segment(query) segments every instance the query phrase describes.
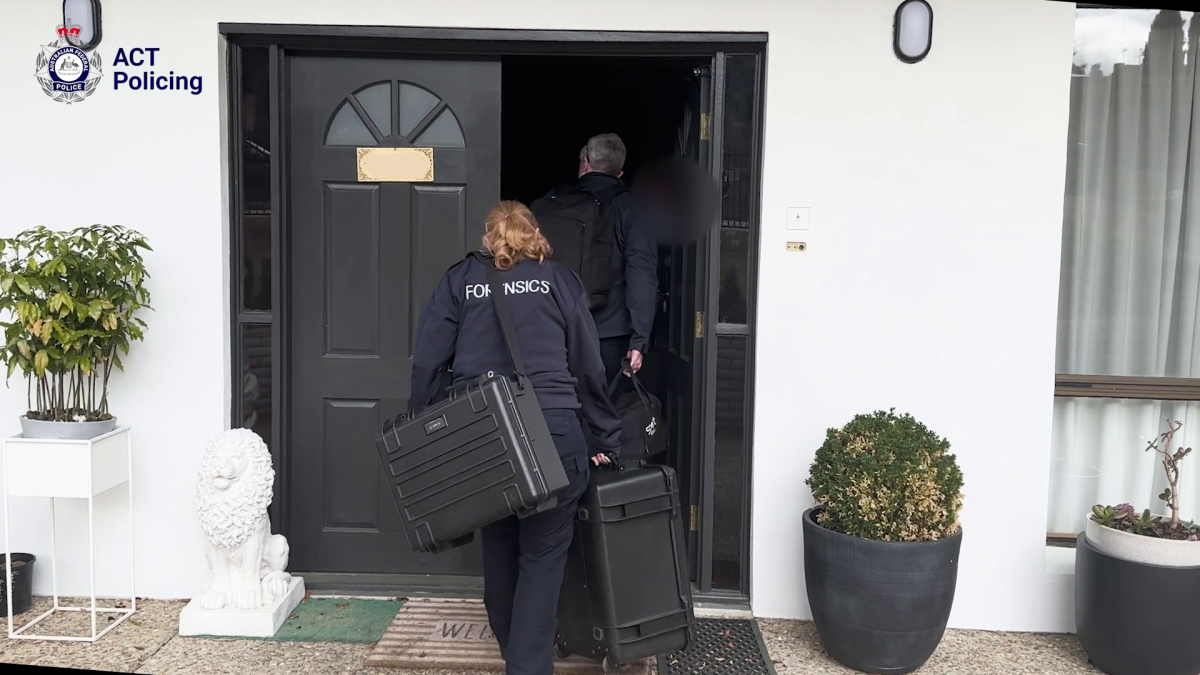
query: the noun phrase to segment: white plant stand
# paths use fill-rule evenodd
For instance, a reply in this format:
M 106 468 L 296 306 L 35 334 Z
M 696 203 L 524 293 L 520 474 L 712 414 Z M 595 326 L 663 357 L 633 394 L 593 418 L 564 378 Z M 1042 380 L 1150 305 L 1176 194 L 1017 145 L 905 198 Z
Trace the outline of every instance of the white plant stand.
M 51 564 L 53 608 L 14 631 L 12 567 L 7 567 L 8 637 L 18 639 L 94 642 L 130 617 L 136 610 L 136 591 L 130 590 L 130 608 L 97 607 L 95 563 L 95 531 L 93 513 L 94 498 L 112 488 L 128 482 L 130 549 L 130 571 L 133 572 L 133 500 L 131 432 L 127 425 L 89 440 L 37 439 L 16 436 L 4 439 L 5 463 L 5 563 L 11 561 L 10 528 L 11 497 L 51 498 Z M 60 607 L 58 594 L 55 520 L 55 505 L 58 499 L 82 499 L 87 501 L 90 593 L 90 607 Z M 27 630 L 58 612 L 91 612 L 91 636 L 50 636 L 29 634 Z M 97 633 L 97 613 L 120 615 L 117 619 Z

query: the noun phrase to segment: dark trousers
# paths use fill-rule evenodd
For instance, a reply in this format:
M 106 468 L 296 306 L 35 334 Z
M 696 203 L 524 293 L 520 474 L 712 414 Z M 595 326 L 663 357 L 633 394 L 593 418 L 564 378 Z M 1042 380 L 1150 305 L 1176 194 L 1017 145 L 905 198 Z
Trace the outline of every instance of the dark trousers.
M 545 410 L 546 420 L 570 483 L 558 497 L 558 507 L 523 519 L 511 517 L 482 529 L 484 564 L 484 601 L 491 628 L 496 637 L 506 664 L 506 675 L 552 675 L 557 608 L 569 548 L 573 538 L 578 502 L 587 488 L 589 472 L 586 443 L 576 410 Z
M 622 363 L 629 351 L 630 335 L 616 337 L 600 338 L 601 355 L 605 370 L 607 382 L 611 383 L 620 371 Z M 628 390 L 631 385 L 627 378 L 623 377 L 614 393 L 614 396 Z

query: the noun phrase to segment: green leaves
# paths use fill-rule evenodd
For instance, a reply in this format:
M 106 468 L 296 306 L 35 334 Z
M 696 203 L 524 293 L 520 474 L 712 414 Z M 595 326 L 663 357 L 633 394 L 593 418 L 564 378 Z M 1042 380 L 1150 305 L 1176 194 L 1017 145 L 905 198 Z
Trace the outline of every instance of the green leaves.
M 1150 534 L 1161 520 L 1161 517 L 1153 516 L 1149 509 L 1145 509 L 1141 516 L 1131 521 L 1129 525 L 1130 529 L 1134 534 L 1145 535 Z
M 74 308 L 74 300 L 66 293 L 61 291 L 52 295 L 48 301 L 48 307 L 51 312 L 58 312 L 60 316 L 65 316 L 71 312 Z
M 1112 507 L 1103 505 L 1095 505 L 1092 510 L 1093 517 L 1101 524 L 1108 526 L 1112 526 L 1117 517 Z
M 90 418 L 107 415 L 107 381 L 114 367 L 119 367 L 117 354 L 127 354 L 131 342 L 143 339 L 146 323 L 136 315 L 143 309 L 149 309 L 150 294 L 144 285 L 148 278 L 141 252 L 151 250 L 141 234 L 118 225 L 94 225 L 58 232 L 39 226 L 0 241 L 0 314 L 13 320 L 2 324 L 6 344 L 0 353 L 10 379 L 19 370 L 32 381 L 30 411 L 43 419 L 71 419 L 74 414 L 85 413 Z
M 867 415 L 858 415 L 841 429 L 829 429 L 824 444 L 818 449 L 806 482 L 822 509 L 818 517 L 824 527 L 853 536 L 888 541 L 920 541 L 944 538 L 958 532 L 958 514 L 961 509 L 963 478 L 954 455 L 949 453 L 950 444 L 909 415 L 896 415 L 894 411 L 882 411 Z
M 50 359 L 47 351 L 43 349 L 37 352 L 34 359 L 34 365 L 35 375 L 39 378 L 43 377 L 46 370 L 49 366 Z

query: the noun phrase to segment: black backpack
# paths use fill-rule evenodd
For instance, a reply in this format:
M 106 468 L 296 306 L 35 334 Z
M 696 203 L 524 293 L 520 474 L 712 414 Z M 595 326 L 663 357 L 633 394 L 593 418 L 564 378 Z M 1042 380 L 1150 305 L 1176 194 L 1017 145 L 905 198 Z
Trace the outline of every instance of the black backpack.
M 549 196 L 534 201 L 530 207 L 543 234 L 552 248 L 551 259 L 568 266 L 579 275 L 589 296 L 589 309 L 594 310 L 605 306 L 612 284 L 612 254 L 616 225 L 616 212 L 611 206 L 612 199 L 629 189 L 623 183 L 593 193 L 573 185 L 558 189 Z

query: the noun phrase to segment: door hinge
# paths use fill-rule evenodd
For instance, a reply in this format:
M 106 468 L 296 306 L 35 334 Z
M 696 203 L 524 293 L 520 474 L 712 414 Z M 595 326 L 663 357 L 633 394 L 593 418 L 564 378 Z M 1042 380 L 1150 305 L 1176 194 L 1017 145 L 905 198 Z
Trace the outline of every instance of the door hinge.
M 701 113 L 700 118 L 700 140 L 705 141 L 711 140 L 711 115 L 708 113 Z
M 704 337 L 704 312 L 698 310 L 695 314 L 695 323 L 694 332 L 695 338 L 699 339 Z
M 692 505 L 690 508 L 690 516 L 689 531 L 698 531 L 699 521 L 699 509 L 698 505 Z

